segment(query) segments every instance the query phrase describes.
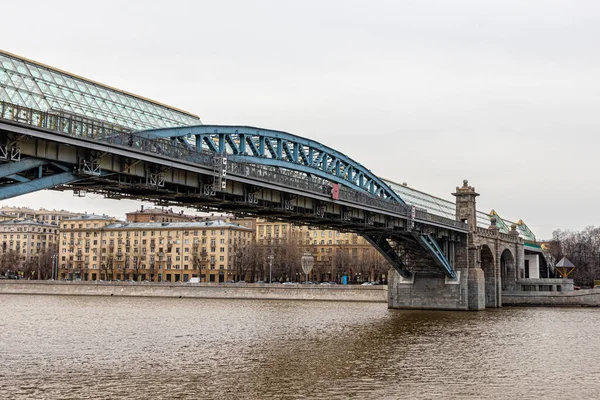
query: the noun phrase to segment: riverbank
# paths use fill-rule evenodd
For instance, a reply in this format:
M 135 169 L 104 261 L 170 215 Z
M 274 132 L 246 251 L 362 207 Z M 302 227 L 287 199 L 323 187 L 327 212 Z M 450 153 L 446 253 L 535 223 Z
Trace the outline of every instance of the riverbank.
M 543 306 L 556 307 L 560 306 L 573 307 L 600 307 L 600 290 L 596 289 L 584 289 L 584 290 L 557 292 L 502 292 L 502 302 L 503 306 Z
M 350 285 L 322 285 L 244 284 L 218 284 L 202 283 L 198 284 L 182 283 L 139 283 L 117 282 L 48 281 L 3 280 L 0 284 L 0 294 L 47 295 L 92 296 L 158 297 L 173 298 L 199 298 L 285 300 L 340 301 L 387 303 L 387 285 L 370 286 Z

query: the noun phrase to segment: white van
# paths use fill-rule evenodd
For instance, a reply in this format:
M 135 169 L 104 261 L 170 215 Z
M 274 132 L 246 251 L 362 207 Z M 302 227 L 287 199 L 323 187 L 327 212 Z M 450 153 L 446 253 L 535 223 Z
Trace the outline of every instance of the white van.
M 200 278 L 198 277 L 193 277 L 187 282 L 190 283 L 200 283 Z

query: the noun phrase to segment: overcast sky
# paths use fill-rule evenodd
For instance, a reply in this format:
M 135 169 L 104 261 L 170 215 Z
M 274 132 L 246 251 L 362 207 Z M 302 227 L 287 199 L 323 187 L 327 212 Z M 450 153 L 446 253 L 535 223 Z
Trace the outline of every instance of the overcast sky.
M 554 229 L 580 229 L 587 225 L 599 225 L 600 184 L 598 154 L 600 119 L 600 1 L 515 1 L 431 1 L 324 1 L 112 1 L 90 2 L 53 0 L 3 3 L 0 48 L 198 114 L 204 123 L 249 125 L 282 130 L 319 141 L 341 151 L 383 177 L 450 200 L 452 191 L 466 179 L 477 188 L 479 210 L 495 210 L 506 219 L 525 221 L 538 237 L 549 238 Z M 90 195 L 83 200 L 63 193 L 41 192 L 0 203 L 103 213 L 118 216 L 138 207 L 140 203 L 110 200 Z

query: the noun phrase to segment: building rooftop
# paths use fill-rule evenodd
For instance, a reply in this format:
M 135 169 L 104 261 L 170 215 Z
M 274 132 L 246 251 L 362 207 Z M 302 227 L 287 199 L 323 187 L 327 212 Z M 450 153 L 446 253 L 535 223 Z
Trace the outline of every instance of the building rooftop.
M 126 213 L 126 215 L 141 214 L 165 215 L 178 216 L 186 218 L 195 218 L 194 216 L 188 215 L 181 212 L 175 212 L 171 209 L 155 208 L 142 208 L 138 210 Z
M 64 219 L 63 222 L 69 221 L 88 220 L 111 220 L 115 219 L 105 215 L 89 214 L 84 214 L 82 215 Z
M 0 225 L 32 225 L 58 228 L 58 226 L 54 224 L 40 222 L 29 219 L 14 219 L 12 220 L 0 221 Z

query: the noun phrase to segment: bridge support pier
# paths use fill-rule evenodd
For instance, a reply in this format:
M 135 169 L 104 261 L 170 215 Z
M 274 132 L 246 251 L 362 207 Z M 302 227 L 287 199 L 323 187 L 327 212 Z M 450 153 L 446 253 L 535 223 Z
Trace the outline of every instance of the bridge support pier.
M 388 290 L 388 308 L 399 309 L 429 309 L 452 310 L 469 310 L 468 287 L 468 274 L 466 269 L 456 269 L 457 279 L 453 280 L 437 273 L 417 272 L 413 274 L 408 278 L 404 278 L 393 269 L 389 271 Z
M 486 304 L 485 279 L 484 271 L 480 268 L 470 268 L 468 271 L 468 310 L 482 310 L 486 308 Z
M 456 269 L 457 279 L 453 280 L 439 274 L 422 272 L 416 272 L 408 278 L 404 278 L 393 269 L 389 271 L 388 292 L 388 308 L 395 309 L 428 309 L 451 310 L 485 310 L 485 283 L 484 272 L 480 268 Z

